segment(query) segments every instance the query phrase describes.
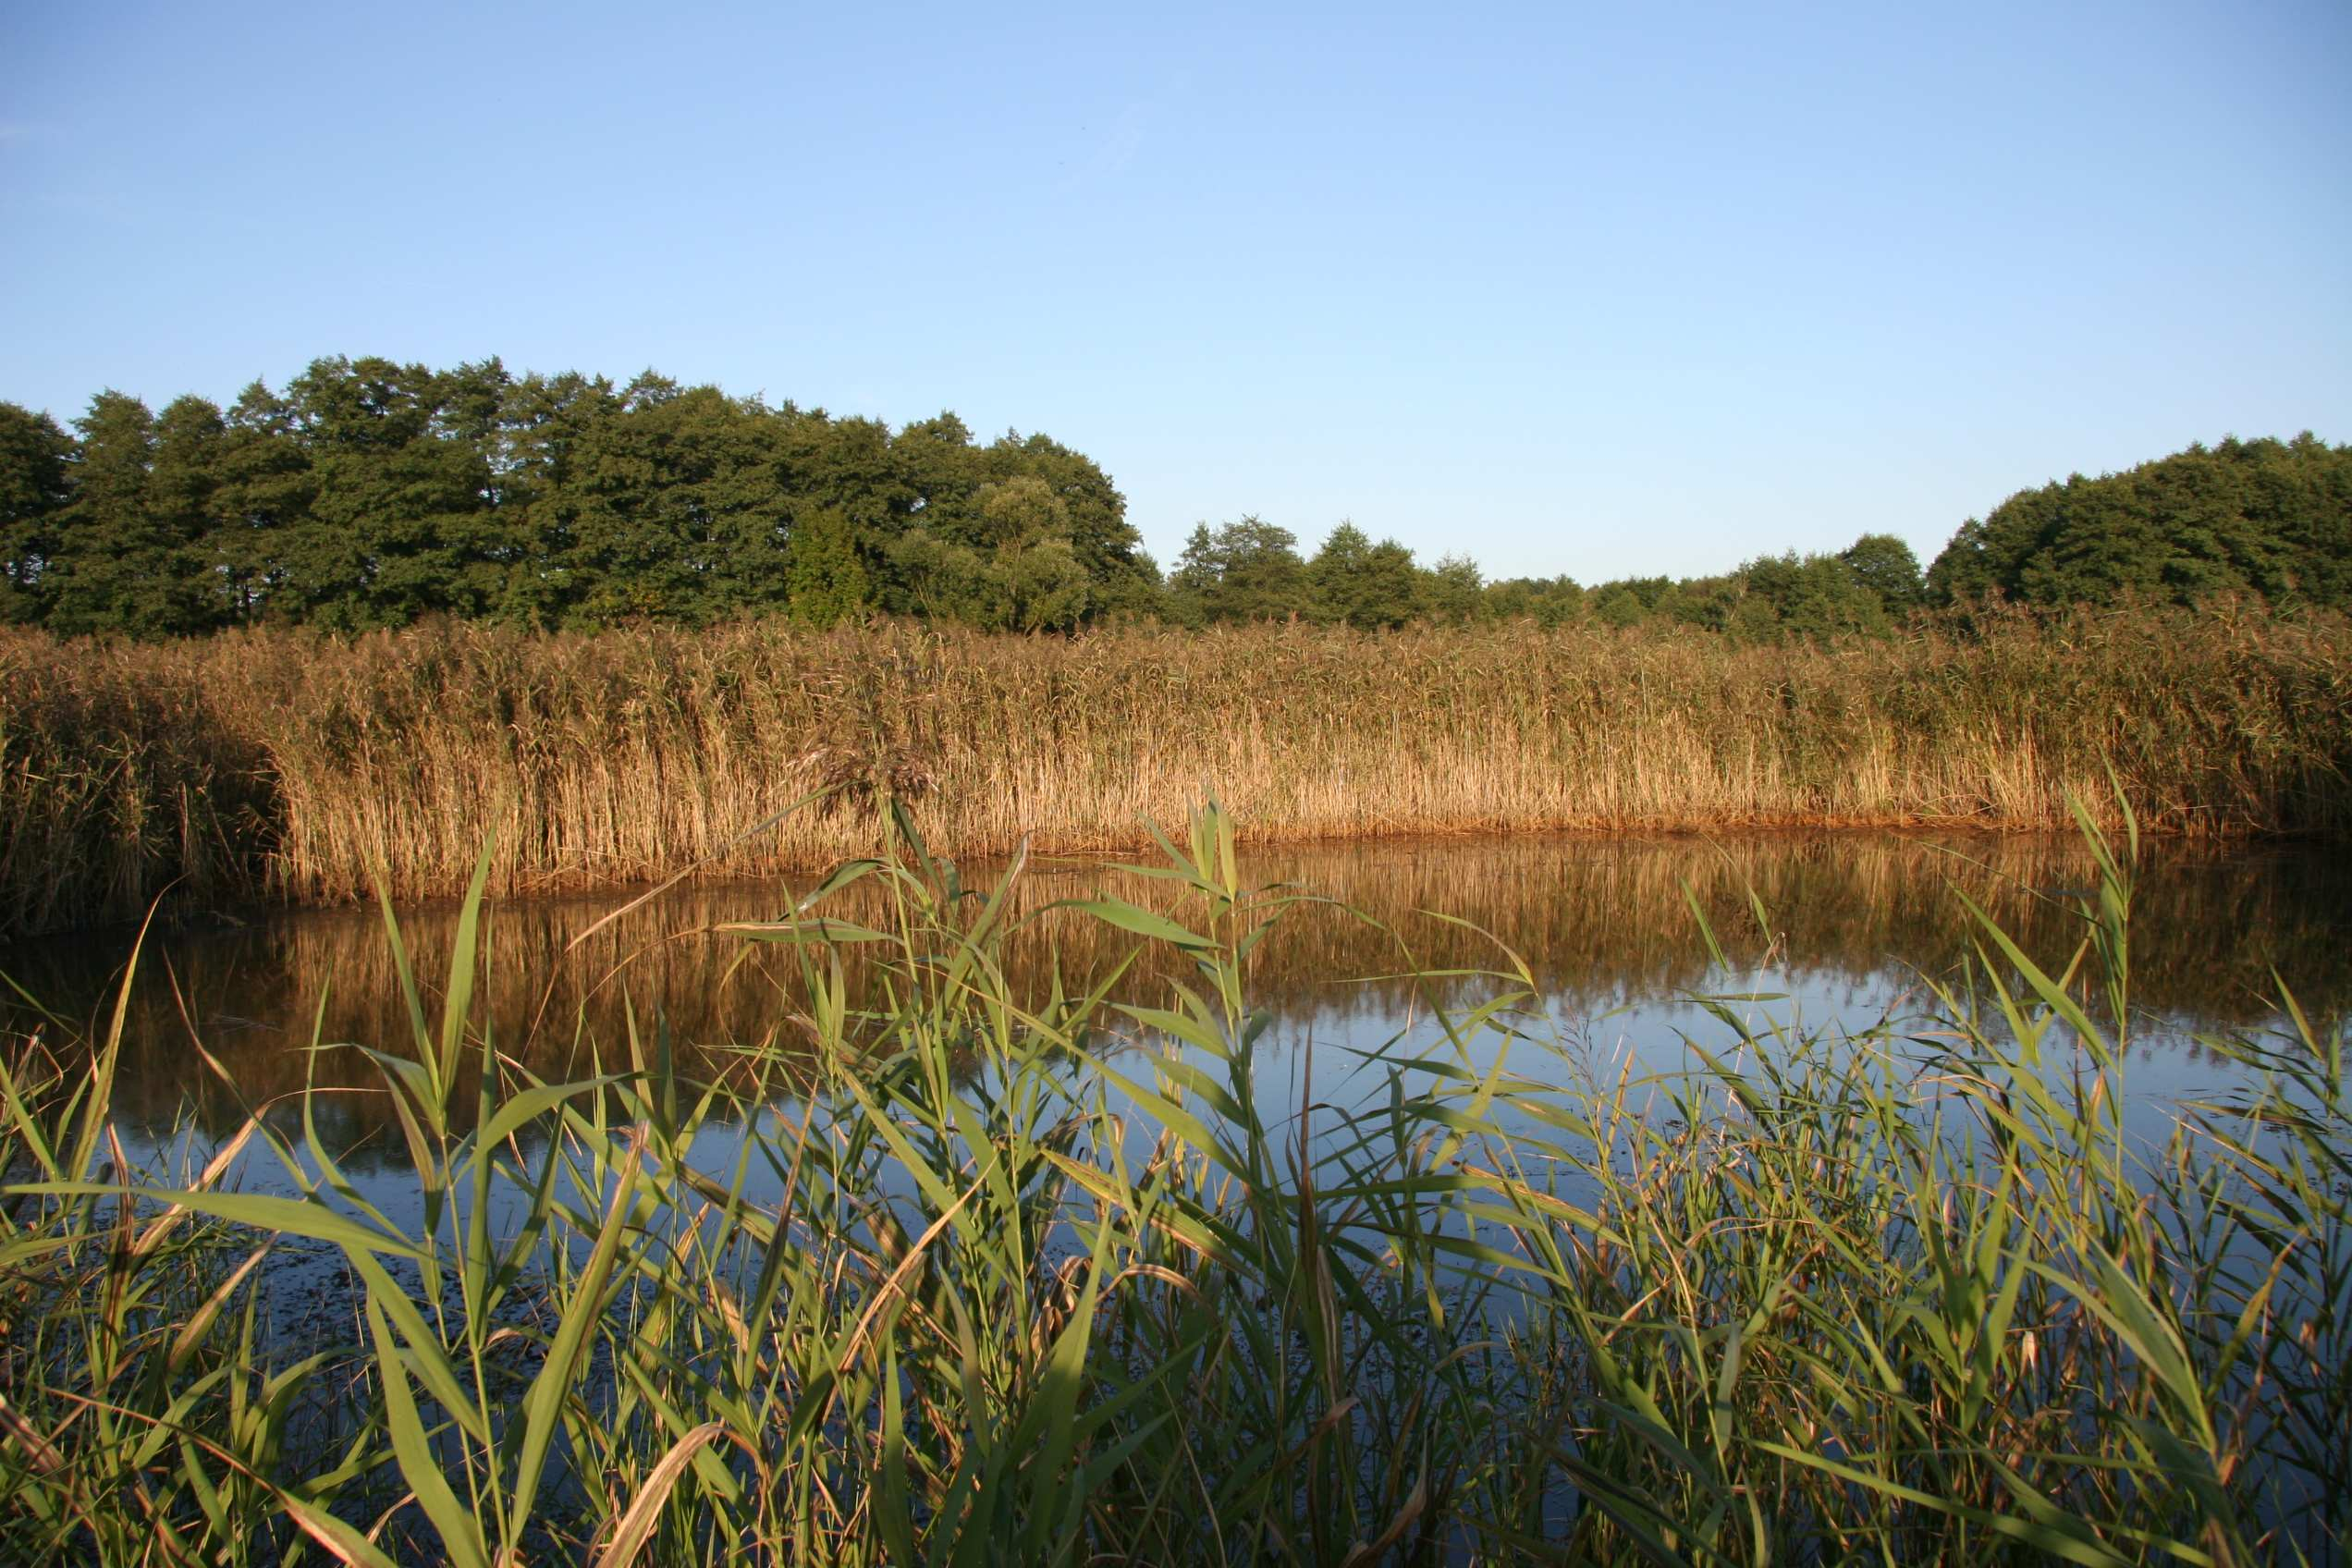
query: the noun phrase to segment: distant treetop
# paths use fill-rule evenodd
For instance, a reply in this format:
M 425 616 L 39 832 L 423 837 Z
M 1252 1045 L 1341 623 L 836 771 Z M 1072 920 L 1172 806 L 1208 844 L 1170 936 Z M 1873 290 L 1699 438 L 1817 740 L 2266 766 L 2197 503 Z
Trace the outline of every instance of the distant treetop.
M 1836 554 L 1764 556 L 1716 578 L 1628 578 L 1586 588 L 1565 577 L 1488 582 L 1465 556 L 1422 565 L 1404 545 L 1341 521 L 1309 557 L 1292 531 L 1255 516 L 1195 529 L 1164 581 L 1126 519 L 1124 498 L 1096 462 L 1045 436 L 1010 433 L 984 444 L 951 412 L 899 428 L 641 374 L 623 385 L 578 374 L 511 375 L 496 359 L 441 371 L 374 358 L 318 360 L 277 392 L 257 381 L 227 409 L 187 396 L 155 412 L 123 393 L 101 391 L 68 432 L 48 416 L 0 402 L 0 618 L 59 632 L 171 636 L 245 624 L 307 624 L 349 633 L 439 615 L 573 630 L 649 619 L 694 624 L 743 615 L 783 615 L 817 628 L 888 614 L 1023 632 L 1064 632 L 1113 619 L 1194 625 L 1289 619 L 1374 631 L 1409 623 L 1507 618 L 1619 627 L 1659 619 L 1752 641 L 1885 634 L 1925 609 L 2004 599 L 2036 606 L 2235 594 L 2287 606 L 2352 606 L 2352 449 L 2315 439 L 2223 441 L 2113 474 L 2022 492 L 1963 528 L 1927 572 L 1900 537 L 1872 532 Z
M 2080 476 L 2016 494 L 1980 520 L 1969 520 L 1928 572 L 1929 590 L 1942 602 L 2002 597 L 2039 606 L 2113 602 L 2126 595 L 2193 603 L 2222 593 L 2287 605 L 2343 607 L 2352 603 L 2352 447 L 2329 446 L 2307 432 L 2290 441 L 2225 439 L 2095 479 Z
M 994 628 L 1067 628 L 1157 593 L 1158 574 L 1126 520 L 1124 499 L 1096 463 L 1045 436 L 1010 433 L 983 446 L 952 413 L 891 432 L 883 423 L 682 386 L 648 371 L 619 387 L 605 377 L 512 375 L 496 359 L 443 372 L 379 359 L 319 360 L 278 392 L 256 382 L 226 411 L 199 398 L 180 398 L 155 417 L 137 399 L 104 391 L 68 435 L 45 416 L 0 404 L 0 549 L 6 550 L 6 617 L 61 631 L 165 635 L 246 623 L 307 623 L 344 631 L 400 625 L 432 614 L 577 629 L 643 618 L 697 623 L 734 615 L 778 612 L 819 624 L 876 613 L 944 616 Z

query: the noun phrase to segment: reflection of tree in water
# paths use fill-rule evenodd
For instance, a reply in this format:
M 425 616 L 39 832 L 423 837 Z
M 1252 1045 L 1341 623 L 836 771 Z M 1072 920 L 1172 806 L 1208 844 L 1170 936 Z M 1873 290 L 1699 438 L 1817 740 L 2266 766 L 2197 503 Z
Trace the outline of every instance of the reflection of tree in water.
M 2093 880 L 2088 855 L 2071 839 L 1909 839 L 1844 835 L 1742 838 L 1423 839 L 1248 851 L 1245 876 L 1329 896 L 1387 923 L 1394 935 L 1327 907 L 1296 906 L 1254 962 L 1255 999 L 1280 1015 L 1371 1023 L 1397 1017 L 1412 995 L 1400 970 L 1495 967 L 1500 955 L 1484 937 L 1415 912 L 1438 909 L 1482 927 L 1523 956 L 1562 1012 L 1594 1012 L 1706 986 L 1709 965 L 1684 895 L 1687 885 L 1735 966 L 1771 961 L 1799 977 L 1872 988 L 1887 972 L 1951 973 L 1974 939 L 1954 888 L 1975 897 L 2038 959 L 2063 964 L 2081 930 L 2066 901 L 2028 891 L 2084 888 Z M 793 953 L 710 930 L 724 922 L 775 918 L 807 883 L 681 887 L 562 951 L 619 901 L 571 898 L 503 901 L 488 911 L 474 1013 L 507 1052 L 550 1076 L 626 1058 L 627 1006 L 648 1044 L 665 1028 L 686 1075 L 715 1073 L 729 1056 L 714 1046 L 794 1041 L 798 964 Z M 308 1061 L 320 1084 L 372 1089 L 375 1074 L 355 1052 L 302 1053 L 320 1015 L 324 1038 L 399 1047 L 410 1030 L 380 921 L 364 911 L 292 915 L 238 931 L 172 933 L 152 939 L 129 1018 L 116 1103 L 129 1118 L 167 1121 L 193 1095 L 205 1120 L 232 1121 L 237 1109 L 189 1047 L 190 1023 L 251 1100 L 299 1090 Z M 2144 864 L 2135 906 L 2134 996 L 2141 1007 L 2217 1027 L 2262 1020 L 2273 965 L 2315 1015 L 2334 1017 L 2352 996 L 2352 890 L 2323 852 L 2294 848 L 2233 852 L 2158 846 Z M 1072 981 L 1104 972 L 1137 945 L 1133 937 L 1065 911 L 1047 913 L 1014 938 L 1006 957 L 1015 987 L 1040 993 L 1054 962 Z M 86 938 L 10 950 L 0 966 L 36 997 L 77 1019 L 99 1013 L 123 949 Z M 1161 905 L 1166 887 L 1095 865 L 1035 865 L 1016 891 L 1022 912 L 1103 891 Z M 447 966 L 457 910 L 440 905 L 403 915 L 411 959 L 429 992 Z M 319 1107 L 339 1143 L 374 1124 L 380 1109 L 373 1095 L 337 1096 Z M 1120 992 L 1152 997 L 1182 968 L 1170 950 L 1151 949 Z M 869 884 L 831 900 L 827 911 L 855 920 L 876 913 Z M 1771 920 L 1770 946 L 1748 908 L 1751 887 Z

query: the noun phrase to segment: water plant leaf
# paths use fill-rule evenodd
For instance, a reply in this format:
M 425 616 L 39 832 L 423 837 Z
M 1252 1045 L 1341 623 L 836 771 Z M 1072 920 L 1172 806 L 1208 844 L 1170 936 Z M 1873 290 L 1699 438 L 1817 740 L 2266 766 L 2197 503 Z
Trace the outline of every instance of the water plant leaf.
M 380 1231 L 340 1215 L 318 1202 L 294 1200 L 265 1194 L 234 1194 L 141 1187 L 122 1187 L 91 1182 L 41 1182 L 0 1187 L 0 1194 L 84 1196 L 130 1196 L 165 1205 L 178 1205 L 190 1210 L 253 1228 L 311 1238 L 343 1246 L 416 1259 L 420 1255 L 417 1245 L 399 1236 Z
M 1756 1447 L 1786 1461 L 1819 1470 L 1880 1495 L 1969 1523 L 2054 1558 L 2091 1568 L 2124 1568 L 2131 1560 L 2100 1538 L 2079 1521 L 2052 1509 L 2051 1519 L 2029 1520 L 1971 1506 L 1888 1478 L 1863 1468 L 1770 1439 L 1758 1439 Z
M 788 921 L 767 922 L 725 922 L 712 926 L 713 931 L 758 942 L 826 947 L 839 945 L 893 941 L 890 934 L 844 920 L 817 915 Z
M 592 1329 L 604 1311 L 606 1284 L 612 1277 L 637 1195 L 636 1185 L 647 1131 L 641 1125 L 628 1141 L 628 1152 L 614 1177 L 610 1199 L 589 1256 L 577 1277 L 568 1281 L 569 1295 L 544 1360 L 529 1384 L 521 1403 L 521 1419 L 507 1428 L 517 1439 L 508 1527 L 509 1539 L 520 1539 L 536 1501 L 540 1478 L 563 1405 L 573 1391 L 581 1358 Z
M 458 1500 L 447 1480 L 410 1390 L 407 1366 L 375 1300 L 371 1297 L 365 1311 L 377 1353 L 375 1366 L 385 1399 L 385 1419 L 401 1475 L 440 1536 L 445 1557 L 459 1568 L 488 1568 L 488 1554 L 478 1534 L 478 1520 Z
M 652 1533 L 676 1483 L 701 1449 L 729 1435 L 724 1421 L 711 1421 L 696 1427 L 678 1439 L 643 1476 L 633 1498 L 615 1524 L 613 1537 L 593 1560 L 593 1568 L 623 1568 L 633 1561 Z
M 1212 949 L 1217 944 L 1164 916 L 1114 897 L 1091 900 L 1062 900 L 1051 907 L 1073 909 L 1092 915 L 1107 924 L 1152 939 L 1164 941 L 1189 950 Z

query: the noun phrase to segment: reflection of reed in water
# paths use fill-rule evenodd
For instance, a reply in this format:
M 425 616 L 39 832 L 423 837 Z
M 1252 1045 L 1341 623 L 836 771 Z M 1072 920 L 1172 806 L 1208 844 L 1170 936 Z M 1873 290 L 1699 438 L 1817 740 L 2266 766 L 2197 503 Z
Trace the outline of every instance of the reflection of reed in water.
M 1255 1001 L 1280 1015 L 1384 1022 L 1411 1003 L 1403 970 L 1491 968 L 1501 957 L 1487 937 L 1415 912 L 1438 909 L 1480 928 L 1522 956 L 1563 1011 L 1590 1012 L 1706 986 L 1709 963 L 1684 894 L 1688 887 L 1734 965 L 1771 961 L 1797 973 L 1872 987 L 1892 973 L 1949 974 L 1975 938 L 1954 888 L 1978 900 L 2035 954 L 2063 962 L 2080 931 L 2064 899 L 2032 892 L 2088 887 L 2092 868 L 2076 840 L 2036 838 L 1926 839 L 1820 835 L 1737 838 L 1452 839 L 1261 850 L 1243 858 L 1247 875 L 1335 899 L 1382 925 L 1309 902 L 1293 907 L 1252 962 Z M 712 929 L 780 915 L 809 881 L 681 887 L 565 949 L 618 906 L 610 899 L 505 900 L 487 911 L 473 1015 L 506 1052 L 551 1075 L 626 1051 L 631 1012 L 646 1042 L 664 1033 L 689 1074 L 718 1072 L 729 1046 L 796 1038 L 800 988 L 794 954 Z M 118 1105 L 141 1119 L 167 1120 L 192 1093 L 217 1117 L 234 1114 L 190 1047 L 190 1028 L 247 1094 L 260 1099 L 298 1090 L 308 1070 L 322 1084 L 372 1088 L 375 1079 L 354 1052 L 302 1053 L 317 1018 L 323 1039 L 384 1045 L 408 1038 L 407 1015 L 380 921 L 360 911 L 296 916 L 236 932 L 153 938 L 132 1004 Z M 2144 1008 L 2222 1026 L 2266 1017 L 2273 963 L 2315 1014 L 2334 1015 L 2352 996 L 2346 949 L 2352 900 L 2323 857 L 2297 851 L 2227 857 L 2171 847 L 2150 855 L 2135 902 L 2134 996 Z M 1098 864 L 1031 865 L 1014 888 L 1013 907 L 1035 919 L 1006 949 L 1015 989 L 1041 992 L 1054 965 L 1073 983 L 1107 972 L 1138 944 L 1106 925 L 1047 906 L 1107 891 L 1148 905 L 1161 886 Z M 45 1002 L 86 1014 L 98 1008 L 107 980 L 86 944 L 16 949 L 3 967 Z M 407 913 L 401 925 L 428 1000 L 447 963 L 457 912 L 444 905 Z M 1169 948 L 1149 947 L 1124 995 L 1156 995 L 1181 963 Z M 850 920 L 874 914 L 873 889 L 853 886 L 825 907 Z M 1750 913 L 1750 888 L 1770 916 L 1769 938 Z M 998 868 L 974 865 L 969 879 L 985 888 Z M 362 1122 L 373 1114 L 361 1101 L 338 1102 Z

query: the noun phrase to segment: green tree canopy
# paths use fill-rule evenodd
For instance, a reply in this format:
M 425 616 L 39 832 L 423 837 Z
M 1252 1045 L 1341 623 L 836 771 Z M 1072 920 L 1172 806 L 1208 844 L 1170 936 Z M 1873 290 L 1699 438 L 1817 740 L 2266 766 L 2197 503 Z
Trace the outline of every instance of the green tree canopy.
M 67 430 L 47 414 L 0 402 L 0 619 L 78 632 L 165 636 L 245 623 L 308 623 L 351 632 L 440 615 L 578 630 L 643 619 L 698 624 L 739 615 L 782 614 L 822 626 L 881 612 L 1030 632 L 1070 631 L 1107 619 L 1205 624 L 1297 618 L 1367 630 L 1496 618 L 1627 626 L 1654 619 L 1754 641 L 1884 634 L 1918 611 L 1997 597 L 2041 606 L 2238 594 L 2285 606 L 2352 607 L 2352 449 L 2316 439 L 2222 441 L 2113 474 L 2025 490 L 1963 527 L 1926 573 L 1902 538 L 1871 532 L 1836 554 L 1764 556 L 1715 577 L 1628 577 L 1586 589 L 1568 577 L 1489 582 L 1465 555 L 1421 565 L 1404 545 L 1341 521 L 1306 561 L 1292 533 L 1255 515 L 1194 529 L 1165 582 L 1126 517 L 1125 499 L 1096 462 L 1043 435 L 1012 431 L 983 442 L 951 411 L 902 426 L 680 384 L 649 370 L 623 383 L 573 373 L 513 374 L 495 357 L 445 370 L 378 358 L 318 359 L 277 391 L 256 381 L 226 408 L 188 396 L 153 413 L 136 397 L 102 391 Z
M 1459 624 L 1475 619 L 1482 606 L 1483 576 L 1476 562 L 1465 555 L 1449 554 L 1420 574 L 1417 584 L 1416 605 L 1420 614 L 1429 619 Z
M 1305 565 L 1297 553 L 1295 534 L 1253 515 L 1211 530 L 1204 523 L 1195 526 L 1170 577 L 1170 595 L 1177 618 L 1190 625 L 1315 616 L 1317 610 Z
M 59 550 L 62 515 L 74 497 L 71 466 L 75 449 L 73 440 L 47 413 L 36 413 L 14 403 L 0 402 L 0 570 L 5 570 L 6 593 L 0 595 L 0 621 L 38 621 L 45 614 L 44 567 Z
M 1358 527 L 1345 521 L 1335 527 L 1306 569 L 1306 582 L 1323 614 L 1362 631 L 1402 626 L 1417 611 L 1418 575 L 1411 552 L 1391 538 L 1375 544 Z
M 2119 473 L 2070 479 L 2017 494 L 1979 520 L 1970 519 L 1929 570 L 1926 588 L 1942 604 L 2002 596 L 2033 605 L 2106 604 L 2131 595 L 2192 604 L 2224 592 L 2281 603 L 2341 607 L 2352 603 L 2352 447 L 2327 446 L 2307 432 L 2291 442 L 2227 439 L 2211 449 L 2201 445 Z
M 1900 617 L 1924 603 L 1925 584 L 1920 564 L 1908 544 L 1893 534 L 1866 533 L 1839 556 L 1857 582 L 1870 592 L 1889 616 Z
M 1071 630 L 1114 604 L 1131 615 L 1158 606 L 1158 576 L 1125 516 L 1125 500 L 1094 461 L 1044 435 L 1010 434 L 984 445 L 950 412 L 903 428 L 684 386 L 649 371 L 619 386 L 602 376 L 513 374 L 496 358 L 444 371 L 377 358 L 317 360 L 278 391 L 255 382 L 225 411 L 199 398 L 179 398 L 156 418 L 138 399 L 103 392 L 68 435 L 45 415 L 0 406 L 0 548 L 5 548 L 5 616 L 66 631 L 159 635 L 265 620 L 360 631 L 437 614 L 582 629 L 643 618 L 698 623 L 730 615 L 785 612 L 825 624 L 876 607 L 1010 627 Z

